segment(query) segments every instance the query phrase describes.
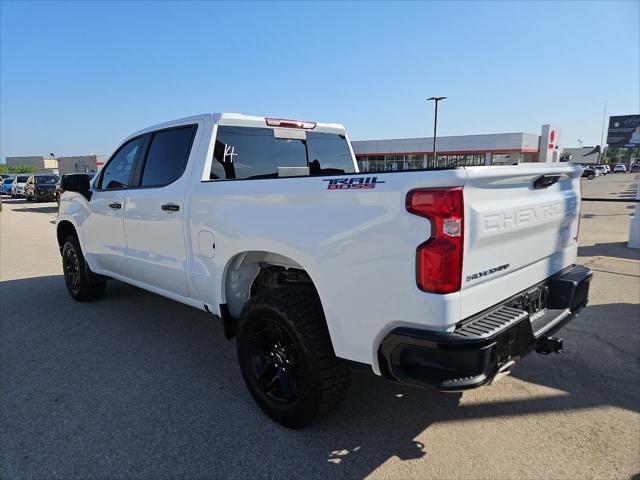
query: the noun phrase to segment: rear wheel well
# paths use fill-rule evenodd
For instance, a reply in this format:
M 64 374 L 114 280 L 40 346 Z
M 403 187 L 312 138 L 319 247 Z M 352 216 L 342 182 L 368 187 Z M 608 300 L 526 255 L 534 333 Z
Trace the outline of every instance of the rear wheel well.
M 58 223 L 57 228 L 57 239 L 60 250 L 63 248 L 65 240 L 70 236 L 78 237 L 77 232 L 75 228 L 71 222 L 65 220 Z
M 317 291 L 311 278 L 301 265 L 287 257 L 269 252 L 257 252 L 246 252 L 235 257 L 230 263 L 225 275 L 224 288 L 226 303 L 221 306 L 221 310 L 227 338 L 235 337 L 235 327 L 245 305 L 252 298 L 267 290 L 289 285 L 302 284 L 310 286 Z

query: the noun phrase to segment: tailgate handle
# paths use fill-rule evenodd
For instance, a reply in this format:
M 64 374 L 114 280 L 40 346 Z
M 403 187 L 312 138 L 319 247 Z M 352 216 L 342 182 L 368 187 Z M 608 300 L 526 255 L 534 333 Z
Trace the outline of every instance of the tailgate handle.
M 559 180 L 560 176 L 558 175 L 544 175 L 534 180 L 533 185 L 534 189 L 544 189 L 549 187 L 554 184 Z

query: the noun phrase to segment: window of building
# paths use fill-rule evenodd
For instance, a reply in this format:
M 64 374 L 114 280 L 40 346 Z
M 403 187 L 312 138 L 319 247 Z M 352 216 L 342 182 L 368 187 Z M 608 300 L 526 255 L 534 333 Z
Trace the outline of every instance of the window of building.
M 431 169 L 454 168 L 461 166 L 480 166 L 485 164 L 485 154 L 455 154 L 437 155 L 437 160 L 430 154 L 407 154 L 405 155 L 395 154 L 382 156 L 366 155 L 360 155 L 356 158 L 362 171 L 371 172 L 397 171 L 406 170 Z
M 109 162 L 104 169 L 99 182 L 98 188 L 103 189 L 111 189 L 124 188 L 129 186 L 129 180 L 132 166 L 142 142 L 142 136 L 131 140 L 123 146 L 120 149 Z
M 141 186 L 162 186 L 170 184 L 179 178 L 184 171 L 189 155 L 192 143 L 197 127 L 193 125 L 160 131 L 153 134 L 148 152 L 144 164 Z

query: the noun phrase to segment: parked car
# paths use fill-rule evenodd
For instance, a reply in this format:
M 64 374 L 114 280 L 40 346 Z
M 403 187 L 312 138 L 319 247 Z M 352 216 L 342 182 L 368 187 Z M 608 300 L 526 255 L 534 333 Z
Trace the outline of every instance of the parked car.
M 630 172 L 640 172 L 640 163 L 638 162 L 634 163 L 630 166 Z
M 56 175 L 48 174 L 37 174 L 29 177 L 24 188 L 24 194 L 27 200 L 28 201 L 35 200 L 36 202 L 43 201 L 55 201 L 55 188 L 58 178 Z
M 11 189 L 11 196 L 14 198 L 24 196 L 24 188 L 29 177 L 29 175 L 20 175 L 20 174 L 16 176 Z
M 585 178 L 589 178 L 587 179 L 592 180 L 597 176 L 599 176 L 599 174 L 595 168 L 591 167 L 585 167 L 582 171 L 582 177 Z
M 61 187 L 62 179 L 67 175 L 63 175 L 63 176 L 56 184 L 56 186 L 54 194 L 55 199 L 58 204 L 60 203 L 60 197 L 63 191 Z M 76 173 L 66 174 L 69 175 L 81 175 L 86 176 L 90 181 L 95 175 L 96 174 L 92 172 L 89 172 L 85 173 Z
M 361 173 L 342 125 L 227 114 L 193 116 L 144 129 L 125 139 L 95 178 L 65 176 L 56 226 L 66 288 L 73 299 L 84 302 L 104 295 L 108 277 L 123 281 L 221 317 L 226 338 L 235 338 L 239 367 L 251 396 L 265 413 L 287 427 L 300 428 L 337 406 L 347 391 L 350 373 L 346 360 L 368 365 L 374 373 L 401 383 L 435 389 L 458 391 L 485 385 L 507 374 L 518 360 L 534 350 L 545 354 L 561 350 L 562 341 L 552 336 L 587 304 L 591 269 L 576 265 L 580 196 L 580 169 L 568 163 L 483 167 L 462 167 L 443 170 Z
M 0 185 L 0 193 L 6 195 L 10 195 L 11 191 L 11 188 L 14 181 L 14 178 L 10 177 L 7 177 L 2 179 L 2 183 Z
M 6 174 L 2 173 L 4 174 L 0 174 L 0 177 L 3 181 L 5 178 L 9 178 L 13 176 L 10 174 Z
M 599 175 L 607 175 L 607 170 L 605 166 L 603 165 L 597 165 L 594 167 L 597 172 L 598 172 Z
M 623 164 L 622 163 L 618 163 L 617 165 L 616 163 L 613 169 L 613 173 L 626 173 L 626 166 Z

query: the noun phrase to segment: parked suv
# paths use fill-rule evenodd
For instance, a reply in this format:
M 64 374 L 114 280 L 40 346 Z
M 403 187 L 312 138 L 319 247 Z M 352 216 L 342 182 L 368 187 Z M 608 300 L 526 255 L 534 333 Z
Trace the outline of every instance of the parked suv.
M 615 165 L 613 169 L 613 173 L 626 173 L 626 167 L 624 164 L 620 163 L 619 163 Z
M 27 181 L 25 187 L 25 196 L 28 201 L 33 200 L 37 202 L 42 201 L 55 201 L 55 190 L 58 179 L 57 175 L 47 174 L 39 174 L 30 176 Z
M 590 166 L 588 166 L 583 168 L 582 172 L 582 176 L 583 178 L 587 178 L 592 181 L 595 177 L 599 175 L 599 174 L 596 169 Z
M 14 198 L 24 196 L 24 188 L 28 179 L 29 179 L 29 175 L 17 175 L 12 185 L 11 192 L 11 196 Z
M 11 191 L 12 185 L 15 179 L 11 177 L 7 177 L 2 179 L 2 183 L 0 185 L 0 193 L 6 195 L 10 195 Z

